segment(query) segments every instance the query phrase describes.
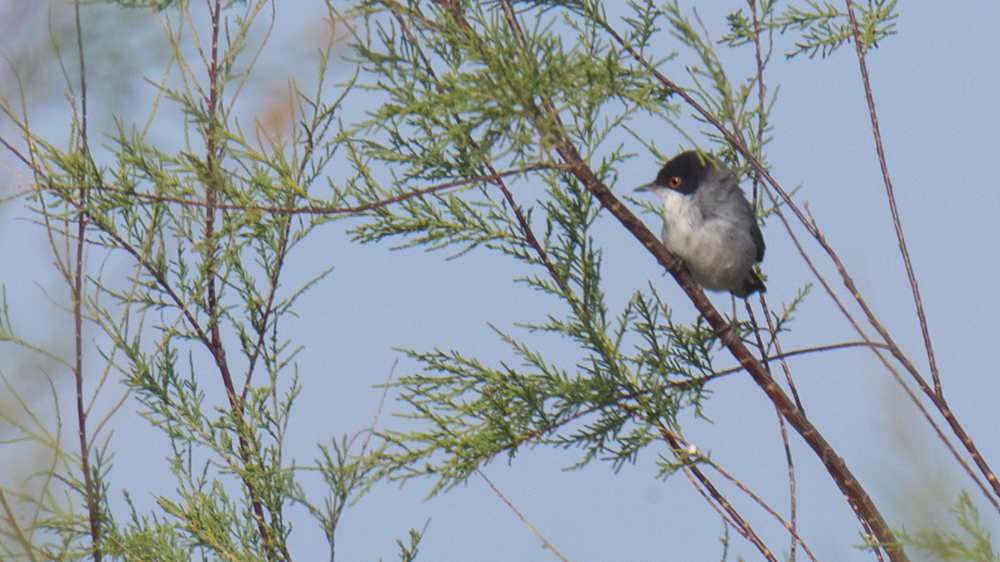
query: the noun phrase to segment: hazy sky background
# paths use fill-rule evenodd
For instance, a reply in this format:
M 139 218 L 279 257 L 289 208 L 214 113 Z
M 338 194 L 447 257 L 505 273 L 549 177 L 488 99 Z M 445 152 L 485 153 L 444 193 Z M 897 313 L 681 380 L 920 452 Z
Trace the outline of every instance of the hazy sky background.
M 994 356 L 999 341 L 996 328 L 1000 197 L 996 175 L 1000 134 L 997 100 L 1000 87 L 1000 3 L 983 1 L 900 3 L 895 34 L 867 56 L 888 160 L 949 403 L 992 466 L 1000 467 L 996 406 L 1000 390 Z M 381 397 L 377 384 L 419 370 L 398 348 L 457 350 L 490 365 L 517 360 L 488 325 L 516 334 L 569 370 L 576 356 L 571 345 L 518 329 L 514 322 L 535 322 L 564 313 L 558 303 L 512 280 L 528 272 L 524 266 L 482 249 L 452 261 L 447 250 L 430 253 L 351 243 L 343 233 L 348 221 L 324 225 L 290 255 L 284 287 L 293 287 L 332 265 L 333 272 L 298 302 L 299 318 L 285 323 L 285 336 L 304 346 L 297 363 L 304 392 L 295 406 L 286 455 L 307 466 L 318 453 L 314 445 L 359 432 L 371 423 Z M 890 218 L 853 45 L 825 59 L 783 59 L 794 40 L 777 35 L 766 82 L 781 89 L 772 114 L 773 140 L 766 151 L 774 177 L 787 189 L 802 184 L 799 193 L 896 340 L 926 374 L 926 357 Z M 655 444 L 617 474 L 598 461 L 579 471 L 562 471 L 581 456 L 577 450 L 522 449 L 510 465 L 504 456 L 486 467 L 485 473 L 542 534 L 570 560 L 721 560 L 724 524 L 681 473 L 664 482 L 656 479 L 655 456 L 667 451 Z M 984 523 L 997 537 L 998 521 L 870 352 L 842 351 L 790 360 L 808 414 L 869 491 L 892 526 L 913 529 L 943 517 L 964 487 L 983 508 Z M 424 502 L 430 483 L 381 484 L 344 513 L 338 533 L 337 560 L 397 560 L 395 540 L 427 525 L 419 560 L 555 560 L 479 476 L 463 486 Z M 774 409 L 745 373 L 714 382 L 705 413 L 714 423 L 691 419 L 684 435 L 787 515 L 787 471 Z M 143 124 L 154 89 L 137 77 L 161 75 L 165 53 L 159 30 L 146 11 L 132 11 L 126 21 L 107 8 L 86 6 L 83 23 L 103 40 L 91 48 L 91 124 L 97 130 L 112 131 L 111 114 Z M 56 305 L 68 302 L 67 290 L 55 271 L 43 228 L 25 221 L 18 202 L 0 203 L 0 272 L 15 325 L 25 335 L 69 356 L 73 327 Z M 289 76 L 311 93 L 316 51 L 328 33 L 322 2 L 277 2 L 275 27 L 236 112 L 245 124 L 255 117 L 279 125 Z M 71 112 L 45 36 L 49 27 L 43 10 L 25 8 L 21 0 L 0 0 L 1 48 L 29 88 L 29 115 L 35 131 L 64 147 Z M 815 455 L 793 434 L 791 441 L 798 476 L 799 530 L 820 560 L 873 560 L 871 555 L 851 547 L 861 542 L 857 521 Z M 110 494 L 122 520 L 121 490 L 127 487 L 139 508 L 153 509 L 153 494 L 172 494 L 175 484 L 161 458 L 169 454 L 168 441 L 134 414 L 139 404 L 129 399 L 109 422 L 115 455 Z M 675 309 L 675 321 L 692 321 L 695 314 L 682 292 L 632 236 L 604 216 L 593 233 L 603 250 L 603 289 L 614 312 L 651 280 Z M 812 278 L 779 221 L 766 223 L 768 302 L 776 310 Z M 825 295 L 815 287 L 783 342 L 785 350 L 856 338 Z M 72 397 L 71 375 L 0 348 L 0 369 L 24 387 L 41 411 L 52 410 L 48 389 L 30 384 L 44 369 L 67 405 Z M 326 559 L 327 544 L 302 507 L 291 507 L 293 556 L 300 560 Z M 620 195 L 653 178 L 660 164 L 634 140 L 622 134 L 627 150 L 636 153 L 612 188 Z M 712 476 L 772 547 L 788 549 L 783 531 L 734 489 Z M 683 146 L 684 139 L 665 123 L 630 123 L 668 155 Z M 753 50 L 716 46 L 734 83 L 753 71 Z M 741 2 L 699 3 L 697 11 L 714 38 L 725 32 L 725 15 Z M 26 182 L 25 171 L 3 152 L 2 196 Z M 178 148 L 178 125 L 158 116 L 149 140 Z M 404 427 L 404 404 L 389 399 L 379 426 Z M 378 96 L 351 97 L 344 118 L 360 120 Z M 729 558 L 761 559 L 753 548 L 731 531 Z M 686 54 L 661 69 L 686 86 Z M 542 186 L 530 181 L 515 185 L 515 195 L 525 205 Z M 657 39 L 663 54 L 683 48 L 664 32 Z M 352 75 L 351 62 L 332 63 L 336 81 Z M 124 390 L 111 386 L 101 401 L 110 407 Z M 5 444 L 0 457 L 5 464 L 19 450 Z M 819 259 L 830 282 L 839 283 L 828 262 Z M 714 294 L 715 305 L 728 311 L 729 298 Z M 643 219 L 658 233 L 659 218 L 646 214 Z M 127 271 L 127 261 L 111 260 L 109 267 Z M 0 119 L 0 132 L 11 136 L 10 122 Z M 14 92 L 7 68 L 3 93 Z

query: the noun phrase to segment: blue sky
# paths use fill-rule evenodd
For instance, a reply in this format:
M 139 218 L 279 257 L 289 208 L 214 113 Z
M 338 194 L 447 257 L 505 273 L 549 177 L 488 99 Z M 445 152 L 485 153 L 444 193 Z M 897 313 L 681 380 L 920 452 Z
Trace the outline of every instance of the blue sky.
M 992 0 L 954 3 L 900 3 L 896 34 L 867 55 L 890 171 L 926 309 L 947 399 L 990 463 L 1000 462 L 995 403 L 1000 392 L 995 365 L 997 298 L 1000 192 L 995 171 L 1000 140 L 1000 43 L 995 38 L 1000 9 Z M 292 421 L 288 454 L 302 466 L 316 456 L 315 445 L 369 426 L 382 396 L 376 384 L 420 369 L 397 349 L 454 349 L 492 364 L 513 357 L 489 325 L 518 333 L 514 322 L 541 321 L 554 304 L 514 279 L 525 273 L 523 266 L 482 250 L 451 261 L 446 252 L 392 251 L 388 244 L 360 246 L 346 239 L 343 221 L 325 226 L 291 255 L 289 287 L 333 264 L 333 273 L 304 297 L 286 335 L 302 345 L 298 373 L 305 388 Z M 774 177 L 787 189 L 801 184 L 800 195 L 901 347 L 926 371 L 920 333 L 890 218 L 854 50 L 846 47 L 826 59 L 782 58 L 792 39 L 778 36 L 767 82 L 780 86 L 768 155 Z M 578 459 L 578 452 L 523 449 L 512 463 L 496 460 L 483 471 L 540 532 L 571 560 L 721 560 L 723 523 L 680 473 L 665 482 L 655 479 L 655 456 L 666 452 L 655 445 L 635 463 L 614 474 L 609 463 L 595 463 L 579 471 L 562 470 Z M 939 522 L 962 488 L 972 488 L 886 372 L 868 351 L 845 351 L 791 360 L 808 414 L 864 484 L 893 526 Z M 555 560 L 479 476 L 462 486 L 424 502 L 430 483 L 382 484 L 344 513 L 336 550 L 340 560 L 395 560 L 395 540 L 427 525 L 419 560 Z M 716 382 L 705 413 L 714 423 L 691 419 L 684 434 L 783 513 L 787 512 L 786 468 L 774 409 L 745 373 Z M 14 202 L 0 205 L 0 281 L 6 285 L 15 326 L 58 349 L 70 349 L 70 324 L 34 322 L 34 318 L 59 318 L 54 302 L 66 302 L 41 229 L 28 223 Z M 264 115 L 291 75 L 299 76 L 306 91 L 316 49 L 324 34 L 321 2 L 278 3 L 275 29 L 239 111 L 247 118 Z M 860 542 L 856 520 L 813 453 L 794 435 L 791 439 L 798 478 L 800 531 L 820 560 L 872 560 L 871 556 L 852 547 Z M 112 417 L 114 461 L 112 496 L 127 487 L 140 506 L 152 507 L 152 495 L 174 489 L 164 463 L 149 463 L 169 453 L 163 438 L 137 421 L 134 403 L 128 403 Z M 593 233 L 603 248 L 605 292 L 613 311 L 651 280 L 675 307 L 675 320 L 695 318 L 681 291 L 638 244 L 612 220 L 601 220 Z M 109 114 L 126 111 L 117 100 L 134 99 L 139 108 L 152 95 L 150 87 L 121 73 L 156 75 L 162 70 L 152 43 L 147 51 L 123 58 L 131 64 L 95 80 L 92 114 L 103 129 L 110 126 Z M 765 224 L 769 304 L 776 309 L 812 278 L 777 220 Z M 783 343 L 787 349 L 856 338 L 825 296 L 815 288 Z M 69 111 L 56 85 L 31 110 L 36 129 L 61 141 Z M 322 532 L 294 507 L 293 556 L 304 561 L 326 556 Z M 652 179 L 660 164 L 633 140 L 634 157 L 613 188 L 619 194 Z M 782 531 L 730 486 L 725 495 L 758 523 L 758 531 L 775 548 L 788 548 Z M 663 123 L 633 124 L 668 153 L 684 139 Z M 740 3 L 716 2 L 697 10 L 713 37 L 725 32 L 723 14 Z M 716 46 L 735 79 L 751 69 L 752 51 Z M 732 532 L 728 558 L 760 559 L 758 553 Z M 35 17 L 1 47 L 9 54 L 27 43 Z M 400 426 L 403 403 L 389 401 L 379 426 Z M 663 67 L 670 76 L 687 85 L 683 57 Z M 3 188 L 23 182 L 6 153 Z M 997 518 L 973 490 L 988 529 L 999 530 Z M 530 343 L 559 349 L 564 343 L 520 332 Z M 346 116 L 361 115 L 368 100 L 355 99 Z M 16 0 L 0 0 L 0 14 L 10 14 Z M 350 75 L 348 64 L 333 68 L 338 79 Z M 664 53 L 681 47 L 661 35 Z M 164 123 L 157 133 L 170 143 L 171 126 Z M 717 307 L 728 310 L 728 297 L 713 295 Z M 659 218 L 645 214 L 646 222 L 658 232 Z M 123 391 L 106 389 L 108 406 Z M 824 274 L 836 282 L 834 269 L 822 261 Z M 56 383 L 70 385 L 69 376 L 54 374 Z

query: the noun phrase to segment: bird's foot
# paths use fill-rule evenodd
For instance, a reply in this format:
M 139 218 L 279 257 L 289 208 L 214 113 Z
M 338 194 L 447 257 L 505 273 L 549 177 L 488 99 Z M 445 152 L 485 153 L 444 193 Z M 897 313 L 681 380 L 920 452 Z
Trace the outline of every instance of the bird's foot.
M 718 333 L 719 339 L 724 345 L 728 347 L 740 339 L 739 336 L 739 330 L 740 322 L 737 320 L 730 320 Z

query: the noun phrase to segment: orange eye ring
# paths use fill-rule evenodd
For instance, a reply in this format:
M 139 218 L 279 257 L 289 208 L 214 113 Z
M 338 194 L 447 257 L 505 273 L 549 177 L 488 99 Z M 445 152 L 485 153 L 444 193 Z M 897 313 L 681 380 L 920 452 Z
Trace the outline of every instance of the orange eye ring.
M 682 181 L 679 176 L 671 176 L 668 181 L 668 186 L 673 189 L 677 189 L 681 187 Z

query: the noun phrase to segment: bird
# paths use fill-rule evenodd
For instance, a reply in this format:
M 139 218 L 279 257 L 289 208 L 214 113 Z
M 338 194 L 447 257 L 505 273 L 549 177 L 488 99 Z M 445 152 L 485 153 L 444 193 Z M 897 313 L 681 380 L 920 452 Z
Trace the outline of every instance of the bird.
M 720 292 L 727 291 L 738 297 L 744 298 L 756 292 L 766 292 L 766 287 L 753 266 L 764 259 L 765 243 L 753 210 L 739 186 L 737 174 L 714 157 L 702 152 L 691 150 L 682 152 L 667 162 L 661 169 L 653 182 L 639 186 L 635 191 L 651 191 L 661 196 L 663 208 L 662 240 L 667 249 L 683 261 L 695 282 L 707 289 Z

